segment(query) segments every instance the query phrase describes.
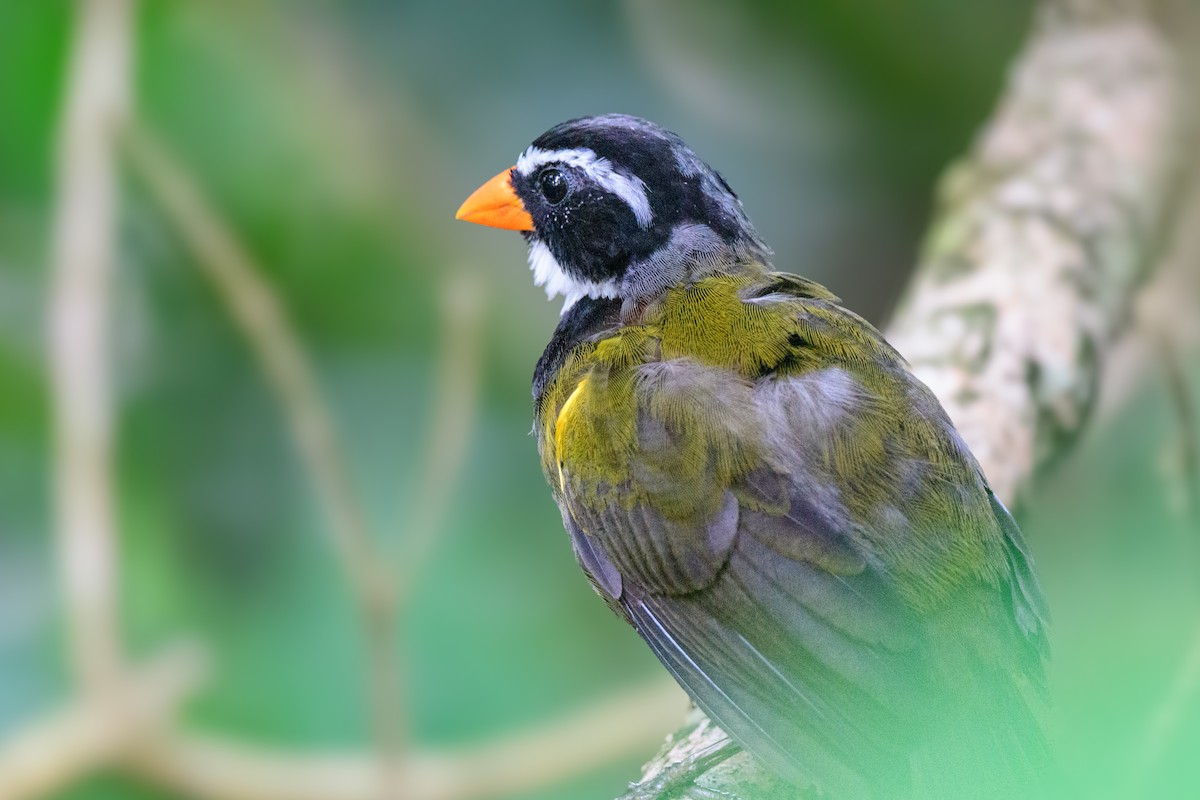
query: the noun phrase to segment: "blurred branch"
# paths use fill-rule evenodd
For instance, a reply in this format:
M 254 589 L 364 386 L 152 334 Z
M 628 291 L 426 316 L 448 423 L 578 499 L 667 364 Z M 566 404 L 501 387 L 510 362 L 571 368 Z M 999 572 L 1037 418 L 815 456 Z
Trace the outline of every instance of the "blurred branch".
M 31 800 L 54 795 L 82 777 L 117 761 L 138 742 L 149 739 L 169 722 L 185 699 L 199 687 L 205 670 L 205 655 L 195 644 L 171 647 L 143 666 L 131 669 L 102 697 L 83 700 L 25 728 L 0 748 L 0 796 L 6 800 Z
M 552 723 L 503 736 L 492 743 L 440 752 L 412 752 L 398 765 L 398 789 L 407 800 L 481 800 L 528 792 L 641 751 L 660 740 L 659 732 L 677 721 L 687 701 L 677 688 L 664 682 L 620 693 Z M 193 734 L 174 733 L 146 741 L 133 759 L 141 774 L 164 788 L 201 800 L 374 800 L 380 796 L 380 777 L 370 758 L 356 754 L 285 753 L 249 744 Z
M 459 275 L 448 278 L 442 293 L 443 328 L 440 340 L 443 344 L 437 367 L 432 423 L 428 427 L 425 455 L 421 462 L 424 467 L 399 561 L 400 574 L 397 602 L 402 611 L 419 579 L 419 574 L 431 551 L 466 458 L 477 414 L 482 366 L 482 336 L 484 300 L 478 282 Z
M 1164 347 L 1174 356 L 1184 360 L 1200 352 L 1200 251 L 1200 185 L 1192 185 L 1169 252 L 1136 299 L 1133 324 L 1129 334 L 1116 343 L 1107 359 L 1095 414 L 1095 425 L 1108 425 L 1137 391 L 1143 390 L 1157 368 L 1163 367 Z
M 1162 4 L 1148 0 L 1048 0 L 1012 73 L 1007 90 L 971 154 L 944 178 L 941 204 L 923 255 L 888 335 L 899 351 L 908 357 L 916 374 L 936 392 L 1003 500 L 1015 503 L 1040 470 L 1067 447 L 1083 427 L 1096 400 L 1100 370 L 1131 317 L 1139 284 L 1160 258 L 1160 238 L 1171 232 L 1190 113 L 1177 54 L 1155 18 Z M 711 768 L 704 758 L 720 741 L 720 731 L 698 713 L 647 766 L 627 798 L 721 797 L 726 800 L 772 796 L 774 779 L 742 752 Z M 1183 670 L 1180 685 L 1189 694 L 1197 683 L 1191 668 Z
M 422 228 L 445 223 L 444 209 L 457 199 L 441 179 L 452 160 L 450 147 L 429 125 L 401 75 L 391 73 L 382 83 L 378 71 L 366 67 L 363 50 L 348 38 L 342 19 L 318 6 L 279 16 L 273 28 L 280 35 L 271 44 L 279 49 L 277 57 L 295 65 L 298 79 L 289 83 L 297 128 L 319 153 L 338 153 L 334 169 L 321 179 L 345 195 L 338 198 L 358 216 L 376 218 L 391 232 L 398 253 L 412 249 L 408 229 L 397 220 Z M 474 429 L 482 364 L 484 297 L 480 276 L 448 273 L 442 285 L 440 347 L 433 384 L 432 421 L 428 426 L 417 491 L 401 493 L 415 499 L 411 512 L 397 516 L 405 521 L 399 546 L 396 601 L 402 614 L 441 529 Z M 469 257 L 440 253 L 435 257 L 443 262 L 470 261 Z M 396 151 L 422 153 L 419 159 L 394 159 Z M 312 117 L 311 108 L 322 108 L 325 113 Z M 413 186 L 425 187 L 421 193 L 412 193 Z
M 144 129 L 128 123 L 127 81 L 133 0 L 79 0 L 80 17 L 60 141 L 59 205 L 55 229 L 54 282 L 49 311 L 56 419 L 60 546 L 76 670 L 86 699 L 25 728 L 0 748 L 0 797 L 11 800 L 45 796 L 96 770 L 119 763 L 188 796 L 225 800 L 241 798 L 381 798 L 464 800 L 534 789 L 648 747 L 683 708 L 679 690 L 658 685 L 625 693 L 574 715 L 479 746 L 443 753 L 404 754 L 395 652 L 398 587 L 380 558 L 355 495 L 332 421 L 302 350 L 272 287 L 182 166 Z M 172 722 L 179 705 L 201 682 L 204 659 L 198 647 L 172 649 L 144 667 L 125 669 L 117 623 L 108 344 L 109 298 L 117 212 L 115 153 L 117 134 L 123 135 L 130 162 L 173 222 L 251 343 L 280 399 L 322 504 L 365 623 L 378 742 L 383 756 L 284 753 L 187 733 Z M 474 283 L 451 280 L 446 287 L 445 334 L 425 476 L 402 562 L 407 590 L 429 551 L 467 453 L 478 397 L 481 298 Z
M 388 581 L 378 562 L 362 510 L 350 486 L 350 478 L 331 416 L 322 400 L 310 366 L 275 291 L 234 234 L 201 193 L 194 179 L 146 128 L 131 124 L 124 139 L 130 164 L 172 222 L 246 336 L 278 396 L 329 521 L 330 530 L 350 580 L 366 608 L 380 604 L 379 597 L 389 596 Z
M 109 336 L 111 286 L 115 260 L 118 211 L 116 139 L 128 115 L 132 0 L 80 0 L 57 150 L 58 184 L 53 238 L 52 283 L 48 309 L 52 398 L 55 416 L 55 485 L 59 558 L 73 671 L 83 698 L 78 704 L 21 730 L 0 748 L 0 797 L 13 800 L 47 795 L 119 756 L 130 741 L 165 723 L 201 681 L 204 657 L 195 645 L 170 649 L 142 668 L 126 668 L 118 621 L 117 544 L 112 467 L 113 413 L 111 400 Z
M 386 592 L 362 598 L 368 612 L 377 714 L 398 716 L 398 697 L 390 695 L 380 704 L 380 687 L 399 673 L 392 650 L 396 592 L 408 587 L 431 545 L 456 476 L 465 458 L 478 394 L 479 312 L 483 299 L 460 282 L 450 281 L 446 291 L 446 343 L 440 362 L 426 474 L 404 554 L 404 582 L 394 589 L 387 579 L 348 487 L 348 478 L 327 412 L 320 403 L 315 383 L 274 296 L 243 249 L 202 198 L 188 175 L 144 129 L 132 129 L 127 141 L 130 161 L 177 227 L 232 309 L 275 383 L 329 510 L 357 589 L 386 587 Z M 132 761 L 145 776 L 189 796 L 217 800 L 376 798 L 393 794 L 411 800 L 448 800 L 497 796 L 540 786 L 638 750 L 657 740 L 669 714 L 673 723 L 682 705 L 677 691 L 640 690 L 524 734 L 507 734 L 491 744 L 455 753 L 399 756 L 392 751 L 384 774 L 376 760 L 361 755 L 339 756 L 270 752 L 260 748 L 177 732 L 145 743 Z M 640 738 L 630 731 L 649 731 Z
M 167 722 L 176 702 L 194 682 L 172 672 L 158 679 L 140 675 L 106 704 L 70 710 L 30 729 L 0 755 L 0 797 L 13 800 L 40 795 L 106 763 L 120 762 L 172 791 L 207 800 L 371 800 L 392 795 L 411 800 L 465 800 L 499 796 L 537 788 L 649 747 L 681 713 L 684 703 L 678 688 L 659 685 L 630 691 L 561 719 L 475 747 L 452 751 L 403 754 L 390 750 L 383 771 L 378 758 L 365 754 L 327 755 L 269 750 L 245 743 L 189 733 Z M 129 128 L 125 143 L 130 162 L 172 220 L 242 327 L 279 394 L 327 512 L 338 545 L 367 620 L 375 711 L 385 725 L 399 718 L 398 694 L 382 685 L 399 674 L 394 658 L 395 589 L 372 542 L 349 480 L 330 416 L 320 399 L 313 376 L 274 293 L 232 233 L 206 202 L 188 174 L 145 129 Z M 478 394 L 480 295 L 452 280 L 445 299 L 446 343 L 440 363 L 427 473 L 403 561 L 408 581 L 428 551 L 467 451 Z M 105 723 L 115 717 L 137 722 L 126 736 Z M 397 746 L 399 732 L 388 735 L 385 746 Z
M 1014 71 L 1007 94 L 971 156 L 948 175 L 943 185 L 943 209 L 933 226 L 922 262 L 888 334 L 919 375 L 940 397 L 1004 502 L 1014 503 L 1043 465 L 1062 452 L 1082 428 L 1095 401 L 1102 362 L 1131 318 L 1138 287 L 1160 254 L 1160 239 L 1171 221 L 1184 154 L 1185 111 L 1176 56 L 1165 37 L 1148 18 L 1131 11 L 1098 24 L 1079 23 L 1074 9 L 1090 4 L 1046 2 L 1040 26 Z
M 98 698 L 117 680 L 121 669 L 120 638 L 116 606 L 117 566 L 111 466 L 112 432 L 109 337 L 109 299 L 116 245 L 117 191 L 115 138 L 128 112 L 129 41 L 132 12 L 130 0 L 81 0 L 78 12 L 57 151 L 57 204 L 54 217 L 51 291 L 48 310 L 51 374 L 55 438 L 55 493 L 59 558 L 74 674 L 84 692 Z
M 310 366 L 275 291 L 230 228 L 205 199 L 195 181 L 173 155 L 144 127 L 130 124 L 123 143 L 132 166 L 172 222 L 250 342 L 283 407 L 301 455 L 325 511 L 334 542 L 362 615 L 370 674 L 370 703 L 378 744 L 386 762 L 396 759 L 403 749 L 403 711 L 397 683 L 395 584 L 371 537 L 364 513 L 352 488 L 349 470 L 330 414 L 322 400 Z
M 292 84 L 299 94 L 293 101 L 304 113 L 302 129 L 315 140 L 318 151 L 339 153 L 336 172 L 327 179 L 347 193 L 345 200 L 361 216 L 385 215 L 387 230 L 404 233 L 394 220 L 405 219 L 421 228 L 444 223 L 444 209 L 457 199 L 440 178 L 454 158 L 446 142 L 429 127 L 402 75 L 390 74 L 383 86 L 376 71 L 364 68 L 362 50 L 348 40 L 340 21 L 316 6 L 279 18 L 281 57 L 295 63 L 301 78 Z M 398 560 L 400 573 L 396 589 L 397 615 L 402 615 L 440 531 L 471 441 L 477 409 L 482 365 L 484 299 L 481 278 L 460 273 L 447 276 L 441 291 L 442 326 L 433 397 L 433 420 L 428 426 L 413 510 L 407 515 Z M 392 159 L 397 150 L 422 153 L 420 159 Z M 407 251 L 411 243 L 407 235 L 398 235 L 395 247 Z M 314 106 L 328 111 L 314 119 L 306 111 Z M 413 195 L 411 186 L 424 186 L 424 192 Z M 442 256 L 446 261 L 463 260 L 462 256 Z

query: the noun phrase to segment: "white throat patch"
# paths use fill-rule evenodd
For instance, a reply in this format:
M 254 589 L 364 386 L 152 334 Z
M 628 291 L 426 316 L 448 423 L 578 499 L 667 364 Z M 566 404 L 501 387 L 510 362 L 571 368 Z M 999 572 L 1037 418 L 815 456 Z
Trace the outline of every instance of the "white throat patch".
M 549 300 L 560 294 L 564 297 L 564 303 L 561 313 L 565 314 L 574 304 L 584 297 L 601 298 L 616 298 L 619 294 L 619 287 L 615 280 L 600 282 L 579 280 L 568 275 L 553 255 L 547 245 L 539 240 L 532 240 L 529 250 L 529 264 L 534 277 L 534 285 L 543 287 Z
M 520 155 L 515 168 L 522 176 L 529 176 L 538 168 L 549 163 L 558 163 L 581 170 L 597 185 L 620 198 L 629 206 L 639 226 L 644 230 L 651 224 L 653 217 L 644 182 L 635 176 L 626 175 L 615 170 L 611 162 L 589 149 L 583 148 L 548 151 L 531 146 Z

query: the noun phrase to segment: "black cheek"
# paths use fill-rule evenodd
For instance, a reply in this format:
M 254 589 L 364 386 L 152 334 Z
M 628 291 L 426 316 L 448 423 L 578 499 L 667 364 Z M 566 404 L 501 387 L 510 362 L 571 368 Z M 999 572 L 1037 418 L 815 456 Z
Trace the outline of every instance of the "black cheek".
M 583 277 L 591 281 L 601 282 L 623 276 L 629 264 L 631 253 L 631 231 L 638 231 L 637 225 L 630 209 L 622 202 L 604 193 L 587 193 L 572 212 L 570 223 L 565 229 L 573 256 L 569 261 Z

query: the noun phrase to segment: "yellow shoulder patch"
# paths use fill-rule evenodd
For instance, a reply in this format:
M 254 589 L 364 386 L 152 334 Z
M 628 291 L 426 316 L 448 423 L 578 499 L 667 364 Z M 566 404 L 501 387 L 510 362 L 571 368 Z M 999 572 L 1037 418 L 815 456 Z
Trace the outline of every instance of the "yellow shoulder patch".
M 560 491 L 565 492 L 565 479 L 562 467 L 562 457 L 564 432 L 571 419 L 574 407 L 578 398 L 589 382 L 585 376 L 572 392 L 563 405 L 556 418 L 555 425 L 555 442 L 557 458 L 557 468 Z

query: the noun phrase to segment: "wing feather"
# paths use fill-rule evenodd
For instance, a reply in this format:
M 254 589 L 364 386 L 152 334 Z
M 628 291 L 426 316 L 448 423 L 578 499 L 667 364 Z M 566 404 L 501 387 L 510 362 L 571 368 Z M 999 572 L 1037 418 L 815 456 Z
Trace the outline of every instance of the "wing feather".
M 579 485 L 569 462 L 557 495 L 580 563 L 611 607 L 627 619 L 694 700 L 743 747 L 792 782 L 838 797 L 901 796 L 909 790 L 932 797 L 946 753 L 985 758 L 997 748 L 996 764 L 1033 763 L 1044 748 L 1023 694 L 1023 684 L 1039 682 L 1045 646 L 1046 609 L 1020 531 L 994 495 L 932 395 L 905 371 L 899 357 L 885 347 L 880 368 L 861 353 L 878 354 L 882 338 L 867 325 L 819 295 L 797 317 L 796 349 L 842 341 L 841 355 L 819 354 L 830 366 L 791 374 L 764 372 L 750 380 L 734 371 L 681 358 L 647 365 L 634 382 L 589 381 L 589 391 L 633 384 L 634 439 L 629 452 L 604 451 L 620 462 L 628 483 Z M 768 296 L 787 308 L 790 296 L 813 292 L 781 279 Z M 754 469 L 735 469 L 729 452 L 743 446 L 754 455 Z M 961 765 L 944 783 L 968 786 L 973 774 Z M 584 430 L 618 430 L 604 418 Z

